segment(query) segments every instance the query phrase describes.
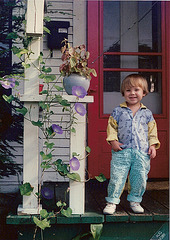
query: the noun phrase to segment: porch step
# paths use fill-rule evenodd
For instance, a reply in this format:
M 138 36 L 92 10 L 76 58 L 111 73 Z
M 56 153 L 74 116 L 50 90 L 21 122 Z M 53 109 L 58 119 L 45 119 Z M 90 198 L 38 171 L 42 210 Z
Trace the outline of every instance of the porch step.
M 107 186 L 108 182 L 102 183 L 91 181 L 86 184 L 86 213 L 82 215 L 73 215 L 69 218 L 59 215 L 51 221 L 52 227 L 43 231 L 44 239 L 53 240 L 72 240 L 81 233 L 86 233 L 90 231 L 90 225 L 103 223 L 103 232 L 100 240 L 164 240 L 168 240 L 167 235 L 168 237 L 169 205 L 168 182 L 163 182 L 162 184 L 158 184 L 158 189 L 154 186 L 150 184 L 143 198 L 142 205 L 145 210 L 145 214 L 134 214 L 131 210 L 127 201 L 127 187 L 121 197 L 121 202 L 117 207 L 117 211 L 112 215 L 103 215 L 102 211 L 105 205 L 105 197 L 107 193 Z M 6 231 L 15 233 L 12 235 L 15 236 L 18 234 L 17 238 L 0 238 L 2 240 L 32 240 L 35 227 L 33 220 L 33 216 L 19 216 L 14 214 L 7 215 L 6 222 Z M 61 187 L 58 182 L 57 185 L 59 192 L 55 189 L 56 196 L 62 197 L 61 190 L 67 189 L 67 183 L 61 183 Z M 39 230 L 38 231 L 36 240 L 41 239 L 41 234 Z M 159 238 L 155 238 L 155 236 L 160 236 Z M 86 240 L 90 238 L 82 238 Z M 56 198 L 54 201 L 58 201 Z
M 168 222 L 159 222 L 138 222 L 134 223 L 130 222 L 116 222 L 112 223 L 104 222 L 103 225 L 102 236 L 101 234 L 100 240 L 161 240 L 169 240 L 169 233 Z M 80 239 L 87 240 L 91 240 L 89 232 L 90 232 L 90 224 L 75 224 L 52 224 L 50 228 L 45 229 L 43 232 L 43 239 L 54 240 L 75 240 Z M 15 225 L 15 229 L 13 226 L 13 234 L 17 232 L 18 233 L 17 238 L 5 238 L 1 240 L 32 240 L 34 233 L 35 229 L 35 225 L 31 224 L 26 225 L 24 224 L 22 225 Z M 40 240 L 42 233 L 38 227 L 35 240 Z M 8 225 L 8 231 L 11 229 L 12 225 Z M 88 234 L 88 236 L 81 238 L 84 234 Z

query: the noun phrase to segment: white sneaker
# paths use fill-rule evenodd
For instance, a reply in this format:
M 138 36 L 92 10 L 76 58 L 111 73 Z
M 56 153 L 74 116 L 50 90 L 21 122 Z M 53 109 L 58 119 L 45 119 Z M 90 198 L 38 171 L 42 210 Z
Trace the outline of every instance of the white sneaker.
M 108 203 L 110 202 L 106 203 L 106 206 L 103 211 L 104 214 L 113 214 L 116 210 L 116 204 L 112 203 Z
M 144 213 L 144 209 L 141 207 L 140 203 L 136 202 L 130 202 L 130 206 L 133 211 L 133 212 L 138 213 Z

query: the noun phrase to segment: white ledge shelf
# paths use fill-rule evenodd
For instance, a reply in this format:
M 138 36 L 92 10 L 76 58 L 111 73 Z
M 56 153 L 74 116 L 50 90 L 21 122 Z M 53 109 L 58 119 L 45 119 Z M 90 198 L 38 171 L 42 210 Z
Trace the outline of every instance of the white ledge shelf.
M 94 97 L 92 96 L 86 96 L 83 98 L 77 98 L 76 96 L 72 95 L 60 95 L 69 102 L 72 103 L 77 102 L 77 101 L 81 103 L 90 103 L 94 102 Z M 24 102 L 38 102 L 43 101 L 45 100 L 45 96 L 43 95 L 21 95 L 20 100 Z M 55 100 L 54 101 L 55 103 Z

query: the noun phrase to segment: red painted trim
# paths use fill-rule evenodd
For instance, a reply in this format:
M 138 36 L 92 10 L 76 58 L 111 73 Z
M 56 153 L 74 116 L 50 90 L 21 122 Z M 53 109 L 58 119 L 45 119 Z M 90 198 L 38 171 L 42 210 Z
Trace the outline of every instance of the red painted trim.
M 138 72 L 162 72 L 162 69 L 146 69 L 132 68 L 103 68 L 103 71 L 107 71 L 108 72 L 112 71 L 121 72 L 133 72 L 131 71 Z
M 103 81 L 104 83 L 103 78 L 104 73 L 103 68 L 103 53 L 102 55 L 103 51 L 103 1 L 101 1 L 100 4 L 100 32 L 100 53 L 99 51 L 100 55 L 99 54 L 100 58 L 100 83 L 99 81 L 100 86 L 100 90 L 99 99 L 100 103 L 99 110 L 99 117 L 101 120 L 103 113 L 104 106 L 103 91 L 104 86 Z
M 166 28 L 165 21 L 167 16 L 165 15 L 165 11 L 166 5 L 165 7 L 165 2 L 162 2 L 161 6 L 162 22 L 161 20 L 162 26 L 161 25 L 162 29 L 162 56 L 163 54 L 162 63 L 162 91 L 164 94 L 162 96 L 162 114 L 165 116 L 167 116 L 166 105 L 167 105 L 166 92 L 167 91 L 166 88 L 166 81 L 167 83 L 166 76 L 166 64 L 165 60 L 166 48 Z
M 90 89 L 94 91 L 90 94 L 94 96 L 94 103 L 92 103 L 88 104 L 88 116 L 90 123 L 89 121 L 88 128 L 88 144 L 92 149 L 89 157 L 88 158 L 88 169 L 91 169 L 90 170 L 89 174 L 93 176 L 96 174 L 96 170 L 99 169 L 99 165 L 98 158 L 97 153 L 98 155 L 98 142 L 96 138 L 96 137 L 98 133 L 98 111 L 99 101 L 98 78 L 100 77 L 99 68 L 99 62 L 97 58 L 98 58 L 99 52 L 99 24 L 98 20 L 99 12 L 99 2 L 97 1 L 93 1 L 89 0 L 88 2 L 87 0 L 88 12 L 87 25 L 88 29 L 87 42 L 88 51 L 90 52 L 89 64 L 89 67 L 95 68 L 97 72 L 97 77 L 92 77 L 92 79 L 90 85 Z M 92 62 L 96 59 L 97 59 L 93 64 Z
M 162 55 L 161 51 L 160 53 L 154 52 L 105 52 L 104 55 L 130 55 L 135 56 L 133 55 L 138 56 L 146 56 L 144 55 L 149 56 L 162 56 Z

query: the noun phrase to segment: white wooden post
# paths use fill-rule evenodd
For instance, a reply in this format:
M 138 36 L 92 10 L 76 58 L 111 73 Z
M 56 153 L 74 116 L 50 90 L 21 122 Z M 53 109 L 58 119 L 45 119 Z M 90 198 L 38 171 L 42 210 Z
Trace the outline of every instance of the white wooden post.
M 40 37 L 43 33 L 43 20 L 44 4 L 44 0 L 28 0 L 27 3 L 27 34 L 33 36 L 33 40 L 29 46 L 29 48 L 34 54 L 30 54 L 30 59 L 25 62 L 31 66 L 25 70 L 25 75 L 24 96 L 20 99 L 25 102 L 25 106 L 27 109 L 31 109 L 30 113 L 27 113 L 26 117 L 24 121 L 24 148 L 23 171 L 23 183 L 29 182 L 34 189 L 34 193 L 38 192 L 39 166 L 39 134 L 38 127 L 33 126 L 31 122 L 28 120 L 26 118 L 36 121 L 38 120 L 39 112 L 38 100 L 37 98 L 39 94 L 39 77 L 38 79 L 39 71 L 35 68 L 39 66 L 38 57 L 40 54 Z M 37 198 L 32 194 L 29 196 L 23 196 L 23 206 L 18 207 L 18 213 L 27 214 L 39 214 L 38 203 Z
M 72 210 L 73 215 L 74 214 L 84 214 L 85 210 L 85 177 L 86 157 L 86 153 L 85 149 L 86 145 L 86 114 L 85 116 L 81 116 L 78 114 L 76 114 L 76 119 L 77 117 L 76 123 L 78 123 L 73 126 L 74 127 L 76 131 L 75 133 L 71 132 L 70 141 L 70 158 L 72 158 L 72 153 L 75 152 L 81 155 L 78 157 L 83 160 L 80 160 L 80 167 L 78 171 L 75 172 L 80 175 L 81 179 L 81 182 L 77 182 L 72 180 L 70 180 L 70 190 L 69 205 Z M 93 100 L 93 96 L 87 96 L 84 98 L 79 100 L 84 106 L 86 108 L 87 103 L 91 103 L 95 100 Z M 76 101 L 76 97 L 68 95 L 69 96 L 62 96 L 66 99 L 73 105 Z M 75 171 L 70 171 L 73 172 Z

